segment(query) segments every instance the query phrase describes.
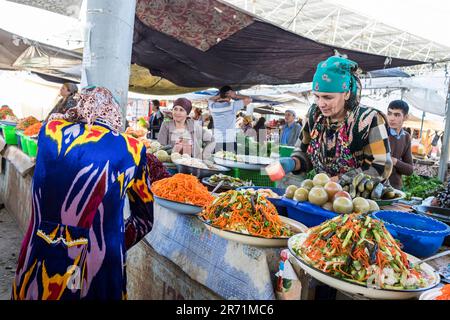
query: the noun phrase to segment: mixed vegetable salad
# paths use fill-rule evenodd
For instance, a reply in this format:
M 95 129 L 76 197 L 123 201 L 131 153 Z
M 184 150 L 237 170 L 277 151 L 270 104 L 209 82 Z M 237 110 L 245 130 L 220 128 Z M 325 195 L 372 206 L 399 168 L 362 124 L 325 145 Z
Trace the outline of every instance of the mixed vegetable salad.
M 204 208 L 200 215 L 207 223 L 224 230 L 228 230 L 245 234 L 267 238 L 274 238 L 289 237 L 293 234 L 288 225 L 284 224 L 281 220 L 274 205 L 265 197 L 257 193 L 253 195 L 245 190 L 239 191 L 232 190 L 223 193 L 211 203 Z
M 412 267 L 406 255 L 400 248 L 399 244 L 394 240 L 381 221 L 373 219 L 367 215 L 350 214 L 338 216 L 316 227 L 310 229 L 305 237 L 295 237 L 292 244 L 293 251 L 307 263 L 316 268 L 335 277 L 370 287 L 398 290 L 412 290 L 427 287 L 434 279 L 421 270 L 420 266 Z

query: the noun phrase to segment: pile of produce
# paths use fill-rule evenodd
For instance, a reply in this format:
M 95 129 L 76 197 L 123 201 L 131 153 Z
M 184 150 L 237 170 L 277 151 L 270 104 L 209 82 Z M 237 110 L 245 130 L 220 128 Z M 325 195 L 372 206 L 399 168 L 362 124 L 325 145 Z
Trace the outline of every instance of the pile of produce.
M 236 154 L 232 152 L 224 151 L 220 151 L 216 153 L 215 152 L 214 157 L 215 157 L 227 160 L 236 161 L 238 159 Z
M 381 221 L 373 219 L 366 215 L 351 214 L 338 216 L 316 227 L 309 229 L 306 235 L 306 239 L 298 237 L 293 242 L 293 251 L 308 264 L 334 277 L 340 278 L 366 286 L 375 286 L 379 288 L 403 290 L 423 288 L 428 286 L 433 279 L 421 270 L 420 266 L 412 267 L 406 255 L 400 248 L 398 243 L 394 240 Z
M 178 173 L 171 177 L 160 180 L 152 184 L 151 190 L 153 194 L 161 198 L 187 204 L 199 206 L 204 206 L 210 203 L 214 200 L 213 196 L 209 194 L 208 189 L 199 182 L 197 178 L 191 175 Z
M 449 182 L 444 190 L 438 193 L 438 195 L 434 198 L 432 202 L 432 206 L 437 206 L 443 208 L 450 208 L 450 182 Z
M 12 109 L 5 105 L 0 108 L 0 120 L 5 120 L 10 121 L 17 122 L 17 118 L 14 114 Z
M 154 154 L 159 150 L 161 149 L 162 145 L 157 141 L 150 141 L 149 146 L 147 148 L 147 152 L 153 154 Z
M 361 197 L 366 199 L 377 200 L 388 200 L 401 197 L 401 195 L 395 189 L 390 186 L 385 186 L 379 178 L 374 178 L 370 176 L 363 173 L 358 173 L 355 177 L 351 178 L 344 174 L 338 183 L 343 187 L 343 190 L 349 192 L 352 198 Z
M 270 189 L 260 189 L 254 190 L 256 189 L 248 188 L 250 189 L 246 189 L 245 192 L 251 194 L 251 195 L 258 194 L 266 197 L 267 198 L 273 198 L 278 199 L 282 197 L 280 196 L 272 190 Z
M 361 213 L 365 213 L 379 210 L 379 207 L 375 201 L 358 197 L 352 198 L 348 192 L 344 191 L 341 185 L 332 181 L 325 173 L 321 173 L 314 176 L 313 180 L 307 179 L 302 182 L 300 188 L 294 185 L 289 186 L 286 190 L 285 197 L 301 202 L 307 202 L 320 206 L 325 209 L 331 211 L 341 214 L 348 214 L 354 212 Z
M 222 185 L 222 188 L 226 188 L 235 189 L 241 187 L 248 186 L 252 186 L 253 184 L 252 182 L 241 180 L 241 179 L 222 174 L 216 174 L 212 176 L 211 176 L 208 181 L 211 185 L 217 185 L 222 181 L 224 181 Z
M 24 130 L 33 125 L 37 123 L 39 123 L 39 119 L 38 121 L 35 117 L 32 116 L 30 116 L 20 120 L 19 121 L 16 127 L 17 130 Z
M 270 201 L 265 197 L 259 194 L 251 194 L 241 191 L 230 190 L 229 192 L 223 193 L 210 204 L 206 206 L 200 215 L 206 222 L 221 229 L 267 238 L 291 237 L 294 233 L 281 221 L 276 209 Z
M 179 164 L 191 167 L 203 169 L 208 169 L 210 168 L 207 164 L 200 160 L 195 158 L 192 158 L 188 155 L 183 155 L 182 157 L 174 161 L 177 164 Z M 214 169 L 212 166 L 211 169 Z
M 147 130 L 143 129 L 137 129 L 137 130 L 130 127 L 128 127 L 125 132 L 125 134 L 128 134 L 134 137 L 134 138 L 138 138 L 145 137 L 147 133 Z
M 162 162 L 157 159 L 155 155 L 147 153 L 146 156 L 147 160 L 147 164 L 149 172 L 150 180 L 151 184 L 162 179 L 170 177 L 170 175 L 167 171 Z
M 40 122 L 38 122 L 28 127 L 24 130 L 23 134 L 27 136 L 34 136 L 38 135 L 42 127 L 42 123 Z
M 425 199 L 431 196 L 435 196 L 438 193 L 444 189 L 442 183 L 439 179 L 435 178 L 430 178 L 422 177 L 414 173 L 410 176 L 403 176 L 403 190 L 406 194 L 406 199 L 409 200 L 413 197 L 417 197 L 420 198 Z

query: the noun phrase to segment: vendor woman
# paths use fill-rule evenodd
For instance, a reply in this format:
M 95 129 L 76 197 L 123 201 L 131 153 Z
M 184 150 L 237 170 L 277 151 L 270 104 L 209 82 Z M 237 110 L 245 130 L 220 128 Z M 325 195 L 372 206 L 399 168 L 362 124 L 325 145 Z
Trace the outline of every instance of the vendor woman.
M 290 158 L 281 158 L 280 161 L 285 173 L 292 172 L 296 174 L 308 172 L 314 168 L 317 173 L 322 172 L 327 174 L 336 182 L 344 173 L 352 176 L 360 172 L 385 180 L 389 178 L 392 170 L 392 164 L 385 116 L 377 110 L 359 104 L 361 89 L 360 82 L 355 73 L 358 67 L 355 62 L 338 56 L 334 56 L 319 63 L 313 79 L 313 92 L 316 102 L 310 107 L 295 151 Z
M 163 123 L 159 132 L 158 142 L 164 146 L 170 145 L 172 148 L 172 152 L 177 152 L 181 154 L 187 154 L 192 157 L 200 159 L 206 159 L 210 157 L 215 147 L 215 143 L 212 134 L 209 130 L 202 128 L 201 124 L 187 117 L 192 109 L 191 101 L 185 98 L 179 98 L 174 102 L 172 112 L 173 116 L 173 120 L 169 121 Z

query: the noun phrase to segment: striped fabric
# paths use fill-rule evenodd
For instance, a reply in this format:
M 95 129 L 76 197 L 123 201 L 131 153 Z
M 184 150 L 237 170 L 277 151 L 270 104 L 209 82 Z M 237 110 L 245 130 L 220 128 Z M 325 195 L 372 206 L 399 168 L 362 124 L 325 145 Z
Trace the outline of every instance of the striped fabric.
M 319 172 L 325 172 L 332 176 L 340 176 L 351 171 L 364 172 L 372 176 L 378 176 L 384 180 L 388 179 L 392 171 L 392 162 L 385 116 L 371 107 L 359 106 L 349 113 L 344 124 L 330 124 L 328 119 L 324 118 L 317 106 L 313 105 L 308 112 L 301 135 L 296 145 L 296 149 L 292 156 L 298 158 L 301 163 L 301 170 L 295 173 L 307 172 L 313 169 Z

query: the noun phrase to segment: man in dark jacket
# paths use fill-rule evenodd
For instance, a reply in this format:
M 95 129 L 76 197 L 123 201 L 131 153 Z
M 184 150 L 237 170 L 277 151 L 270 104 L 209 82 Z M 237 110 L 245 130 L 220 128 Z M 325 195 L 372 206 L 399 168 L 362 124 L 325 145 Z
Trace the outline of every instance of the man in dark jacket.
M 401 100 L 395 100 L 390 103 L 388 107 L 388 114 L 387 116 L 390 129 L 389 132 L 389 139 L 391 151 L 391 155 L 394 167 L 391 175 L 389 179 L 391 185 L 395 188 L 401 190 L 402 186 L 402 175 L 413 175 L 413 163 L 411 149 L 411 135 L 403 129 L 404 122 L 407 118 L 409 110 L 409 107 L 407 103 Z
M 164 116 L 160 110 L 160 104 L 159 100 L 153 100 L 152 102 L 154 110 L 154 111 L 150 117 L 149 122 L 149 133 L 148 138 L 153 139 L 157 139 L 159 131 L 164 120 Z

